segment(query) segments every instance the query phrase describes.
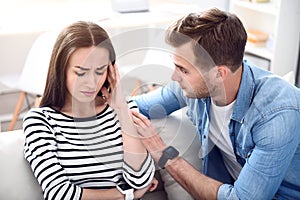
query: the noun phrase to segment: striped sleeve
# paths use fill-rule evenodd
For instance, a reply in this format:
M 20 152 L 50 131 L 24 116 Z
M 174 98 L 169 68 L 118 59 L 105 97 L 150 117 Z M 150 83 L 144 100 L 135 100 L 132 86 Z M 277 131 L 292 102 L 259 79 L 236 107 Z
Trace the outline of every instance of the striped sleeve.
M 149 153 L 148 153 L 146 158 L 143 163 L 140 169 L 140 170 L 137 171 L 132 168 L 128 164 L 124 162 L 123 168 L 124 172 L 123 171 L 123 176 L 126 182 L 134 188 L 136 189 L 140 189 L 145 187 L 150 184 L 154 176 L 155 171 L 155 167 L 154 162 L 152 158 Z
M 44 195 L 44 199 L 49 200 L 62 200 L 60 199 L 69 200 L 77 200 L 81 199 L 82 192 L 82 188 L 75 185 L 70 182 L 58 160 L 56 142 L 54 131 L 48 123 L 46 116 L 42 112 L 37 109 L 31 109 L 25 116 L 23 120 L 23 128 L 25 135 L 24 151 L 24 155 L 26 159 L 29 163 L 31 167 L 33 172 L 39 183 L 42 188 Z
M 138 112 L 139 110 L 137 105 L 135 101 L 130 99 L 130 100 L 127 101 L 127 102 L 129 109 L 133 110 Z
M 155 171 L 155 167 L 154 162 L 149 152 L 147 155 L 139 171 L 134 170 L 130 165 L 129 165 L 125 162 L 123 165 L 123 176 L 126 182 L 134 188 L 136 189 L 140 189 L 145 187 L 150 184 L 154 176 Z M 137 105 L 135 101 L 129 99 L 128 104 L 129 109 L 133 110 L 138 112 L 139 110 Z

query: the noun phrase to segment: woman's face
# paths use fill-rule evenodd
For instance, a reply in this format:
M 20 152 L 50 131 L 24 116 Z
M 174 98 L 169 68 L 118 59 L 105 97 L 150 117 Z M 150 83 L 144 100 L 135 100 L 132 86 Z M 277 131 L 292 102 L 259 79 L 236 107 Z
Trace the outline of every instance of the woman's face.
M 88 103 L 94 101 L 95 98 L 98 92 L 101 88 L 105 81 L 107 77 L 107 73 L 109 62 L 109 53 L 107 49 L 99 47 L 91 46 L 93 47 L 83 47 L 76 50 L 73 53 L 70 57 L 67 67 L 66 76 L 67 97 L 66 100 L 70 102 L 75 101 L 82 103 Z

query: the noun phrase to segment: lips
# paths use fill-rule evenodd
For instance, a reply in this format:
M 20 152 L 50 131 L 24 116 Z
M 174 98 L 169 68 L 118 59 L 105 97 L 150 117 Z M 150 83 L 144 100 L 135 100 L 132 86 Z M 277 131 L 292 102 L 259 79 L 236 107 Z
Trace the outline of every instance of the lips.
M 95 95 L 95 91 L 81 91 L 81 93 L 82 93 L 86 96 L 94 96 Z

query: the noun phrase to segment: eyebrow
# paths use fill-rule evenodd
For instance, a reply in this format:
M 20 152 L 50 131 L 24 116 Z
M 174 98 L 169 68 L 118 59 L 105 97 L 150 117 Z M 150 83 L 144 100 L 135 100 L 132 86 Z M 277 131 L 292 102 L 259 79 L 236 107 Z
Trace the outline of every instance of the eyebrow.
M 109 64 L 105 64 L 105 65 L 100 66 L 95 69 L 97 70 L 101 70 L 109 66 L 107 65 Z
M 85 71 L 89 71 L 87 70 L 91 69 L 83 66 L 73 66 L 76 68 L 80 68 L 78 69 Z M 97 70 L 101 70 L 108 66 L 108 64 L 106 64 L 101 66 L 100 66 L 95 69 Z
M 175 66 L 179 68 L 183 68 L 186 69 L 184 67 L 175 63 L 174 64 Z

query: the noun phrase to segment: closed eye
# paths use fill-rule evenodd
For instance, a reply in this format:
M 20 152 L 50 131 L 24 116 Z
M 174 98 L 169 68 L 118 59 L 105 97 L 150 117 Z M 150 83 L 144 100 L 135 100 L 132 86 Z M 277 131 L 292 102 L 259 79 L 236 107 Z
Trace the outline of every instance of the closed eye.
M 103 75 L 107 69 L 108 67 L 108 65 L 104 65 L 96 68 L 96 72 L 94 72 L 98 75 Z
M 75 70 L 75 74 L 78 76 L 84 76 L 89 69 L 85 67 L 81 66 L 74 66 Z
M 86 72 L 90 70 L 91 69 L 86 67 L 80 66 L 76 66 L 74 67 L 78 69 L 78 71 L 75 71 L 75 74 L 79 76 L 83 76 L 87 73 Z M 102 65 L 104 66 L 97 67 L 95 73 L 98 75 L 103 75 L 107 69 L 108 65 Z
M 181 67 L 181 68 L 178 69 L 182 72 L 182 73 L 187 74 L 188 72 L 186 69 Z
M 75 74 L 78 76 L 83 76 L 87 73 L 85 72 L 81 72 L 75 71 Z
M 179 65 L 175 64 L 174 64 L 177 69 L 179 69 L 179 72 L 180 70 L 183 74 L 187 74 L 189 72 L 183 67 Z
M 94 72 L 98 75 L 103 75 L 104 73 L 104 71 L 98 72 L 99 71 Z

